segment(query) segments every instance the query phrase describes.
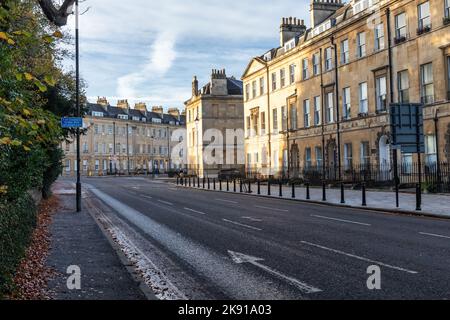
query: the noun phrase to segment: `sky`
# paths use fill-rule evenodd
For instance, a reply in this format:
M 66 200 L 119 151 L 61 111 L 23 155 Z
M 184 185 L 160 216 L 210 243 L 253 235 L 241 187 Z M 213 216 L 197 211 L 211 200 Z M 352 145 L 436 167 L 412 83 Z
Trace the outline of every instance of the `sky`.
M 196 74 L 201 86 L 208 82 L 212 69 L 226 69 L 227 75 L 240 79 L 247 65 L 253 57 L 258 56 L 279 45 L 279 27 L 282 17 L 296 17 L 302 19 L 309 25 L 309 0 L 219 0 L 161 0 L 157 1 L 141 0 L 87 0 L 80 4 L 80 12 L 84 12 L 89 6 L 88 11 L 80 17 L 80 65 L 81 75 L 88 84 L 87 93 L 89 101 L 95 102 L 98 96 L 106 96 L 111 105 L 116 105 L 118 99 L 127 99 L 132 106 L 136 102 L 146 102 L 148 107 L 159 105 L 184 109 L 184 102 L 190 98 L 192 77 Z M 73 33 L 75 18 L 71 17 L 65 31 Z M 66 68 L 73 69 L 73 61 L 65 61 Z

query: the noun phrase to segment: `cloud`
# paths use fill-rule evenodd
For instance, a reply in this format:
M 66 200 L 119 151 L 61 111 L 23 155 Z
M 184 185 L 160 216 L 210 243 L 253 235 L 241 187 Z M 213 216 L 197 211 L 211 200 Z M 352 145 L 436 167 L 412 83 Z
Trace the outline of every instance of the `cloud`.
M 117 81 L 117 91 L 119 96 L 126 97 L 135 97 L 136 95 L 137 87 L 144 82 L 153 80 L 163 76 L 170 70 L 176 57 L 175 44 L 175 36 L 167 32 L 163 32 L 156 38 L 151 49 L 149 58 L 145 65 L 139 67 L 138 71 L 133 72 L 121 77 Z
M 130 1 L 88 0 L 81 4 L 82 8 L 91 7 L 89 11 L 80 18 L 81 74 L 88 84 L 88 95 L 144 101 L 151 105 L 166 104 L 182 106 L 184 101 L 189 99 L 192 75 L 197 75 L 202 85 L 208 80 L 211 69 L 226 68 L 228 75 L 233 75 L 239 78 L 250 59 L 278 45 L 278 36 L 279 24 L 282 17 L 294 16 L 308 21 L 310 0 L 282 0 L 276 1 L 242 0 L 227 1 L 219 0 L 169 0 L 159 1 L 137 0 Z M 72 16 L 67 30 L 73 31 L 74 27 Z M 68 68 L 74 65 L 73 61 L 67 61 Z

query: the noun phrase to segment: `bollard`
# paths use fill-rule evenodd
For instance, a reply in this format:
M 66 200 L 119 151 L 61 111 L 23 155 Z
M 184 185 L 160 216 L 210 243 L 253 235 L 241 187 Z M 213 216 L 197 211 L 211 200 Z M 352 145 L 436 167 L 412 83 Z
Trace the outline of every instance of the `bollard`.
M 345 204 L 346 203 L 345 200 L 344 185 L 345 184 L 341 183 L 341 204 Z
M 416 186 L 416 211 L 422 211 L 422 195 L 421 186 L 422 185 L 418 184 Z
M 210 190 L 210 178 L 208 178 L 207 181 L 208 186 L 208 190 Z
M 234 179 L 233 182 L 233 192 L 236 192 L 236 179 Z
M 226 189 L 228 193 L 229 191 L 229 179 L 227 178 L 226 185 Z
M 189 177 L 189 187 L 191 187 L 191 177 Z
M 248 187 L 248 193 L 252 194 L 250 193 L 252 193 L 251 186 L 251 180 L 249 180 Z
M 267 193 L 270 197 L 271 193 L 271 182 L 269 178 L 268 183 L 268 193 Z
M 362 206 L 367 206 L 366 195 L 366 185 L 364 182 L 362 185 Z
M 309 200 L 311 199 L 310 194 L 310 184 L 308 183 L 306 183 L 306 199 Z
M 197 187 L 200 188 L 200 179 L 201 178 L 197 177 Z
M 325 201 L 323 202 L 327 201 L 326 192 L 326 181 L 323 181 L 322 188 L 322 201 Z
M 295 191 L 295 184 L 296 183 L 292 182 L 292 198 L 295 199 L 296 198 Z
M 244 192 L 243 191 L 243 188 L 242 179 L 240 179 L 239 182 L 240 189 L 240 193 Z
M 219 191 L 222 191 L 222 182 L 220 178 L 219 181 Z
M 279 197 L 282 197 L 283 196 L 282 189 L 282 182 L 280 179 L 279 184 Z
M 213 178 L 213 190 L 216 190 L 216 180 L 217 179 Z
M 205 185 L 206 181 L 205 177 L 203 177 L 203 189 L 205 189 Z
M 257 182 L 257 192 L 259 196 L 261 193 L 261 183 L 259 179 Z
M 194 189 L 196 186 L 196 178 L 194 177 L 192 179 Z

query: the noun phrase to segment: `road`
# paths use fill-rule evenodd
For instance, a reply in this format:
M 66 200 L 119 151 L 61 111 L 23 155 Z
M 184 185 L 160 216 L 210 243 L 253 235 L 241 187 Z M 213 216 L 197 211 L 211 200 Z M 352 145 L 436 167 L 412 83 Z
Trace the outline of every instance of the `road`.
M 142 178 L 87 178 L 84 186 L 89 191 L 84 203 L 110 231 L 139 268 L 161 299 L 416 299 L 450 299 L 450 220 L 395 215 L 391 214 L 302 203 L 242 195 L 181 188 L 165 181 Z M 379 266 L 381 290 L 370 290 L 367 285 L 369 277 L 368 270 L 372 266 Z

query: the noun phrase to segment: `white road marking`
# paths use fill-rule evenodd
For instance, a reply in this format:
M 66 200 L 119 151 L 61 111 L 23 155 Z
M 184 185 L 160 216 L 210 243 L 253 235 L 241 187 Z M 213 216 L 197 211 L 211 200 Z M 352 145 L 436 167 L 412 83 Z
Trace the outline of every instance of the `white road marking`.
M 206 213 L 192 209 L 188 208 L 184 208 L 185 210 L 196 213 L 203 215 L 207 215 Z
M 262 231 L 262 229 L 247 225 L 239 223 L 240 222 L 237 222 L 225 219 L 221 219 L 225 222 L 233 224 L 244 227 L 258 231 Z
M 300 281 L 294 278 L 285 275 L 278 271 L 259 263 L 259 261 L 264 261 L 264 259 L 254 257 L 240 253 L 235 252 L 231 251 L 227 251 L 235 263 L 240 264 L 248 263 L 253 265 L 277 277 L 278 278 L 286 281 L 297 288 L 301 291 L 307 294 L 314 293 L 322 292 L 322 290 Z
M 221 199 L 216 199 L 214 200 L 228 203 L 238 204 L 238 202 L 229 200 Z
M 90 207 L 96 210 L 99 216 L 105 223 L 111 234 L 116 234 L 121 236 L 124 243 L 128 245 L 131 248 L 147 261 L 154 271 L 157 276 L 151 277 L 150 281 L 151 281 L 153 285 L 155 281 L 160 287 L 161 285 L 162 279 L 169 292 L 174 295 L 180 299 L 188 299 L 167 277 L 153 262 L 149 257 L 134 244 L 132 240 L 127 237 L 119 228 L 115 226 L 109 217 L 108 217 L 97 208 L 95 207 Z M 117 240 L 119 241 L 119 237 Z
M 166 201 L 161 200 L 157 200 L 159 202 L 170 206 L 174 206 L 172 205 L 174 204 Z
M 450 236 L 446 236 L 437 234 L 428 233 L 424 232 L 420 232 L 421 235 L 425 235 L 435 237 L 441 238 L 450 239 Z
M 360 225 L 367 226 L 371 226 L 370 224 L 358 222 L 353 221 L 349 220 L 340 219 L 323 216 L 317 215 L 310 215 L 313 217 L 324 219 L 336 221 L 347 223 L 355 224 Z
M 170 188 L 167 190 L 172 191 L 178 191 L 178 189 L 174 188 Z
M 151 196 L 143 195 L 141 196 L 148 199 L 153 199 Z
M 418 274 L 418 272 L 391 265 L 381 262 L 352 254 L 348 253 L 338 250 L 330 248 L 312 243 L 304 241 L 301 241 L 301 243 L 310 246 L 325 250 L 331 252 L 338 254 L 344 255 L 348 257 L 355 258 L 355 259 L 375 264 L 381 266 L 400 271 L 412 274 Z
M 250 220 L 251 221 L 256 222 L 260 222 L 264 221 L 262 219 L 258 219 L 251 217 L 242 217 L 242 219 Z
M 285 212 L 289 212 L 289 210 L 283 209 L 273 208 L 262 206 L 256 206 L 256 205 L 253 207 L 261 209 L 274 211 Z

